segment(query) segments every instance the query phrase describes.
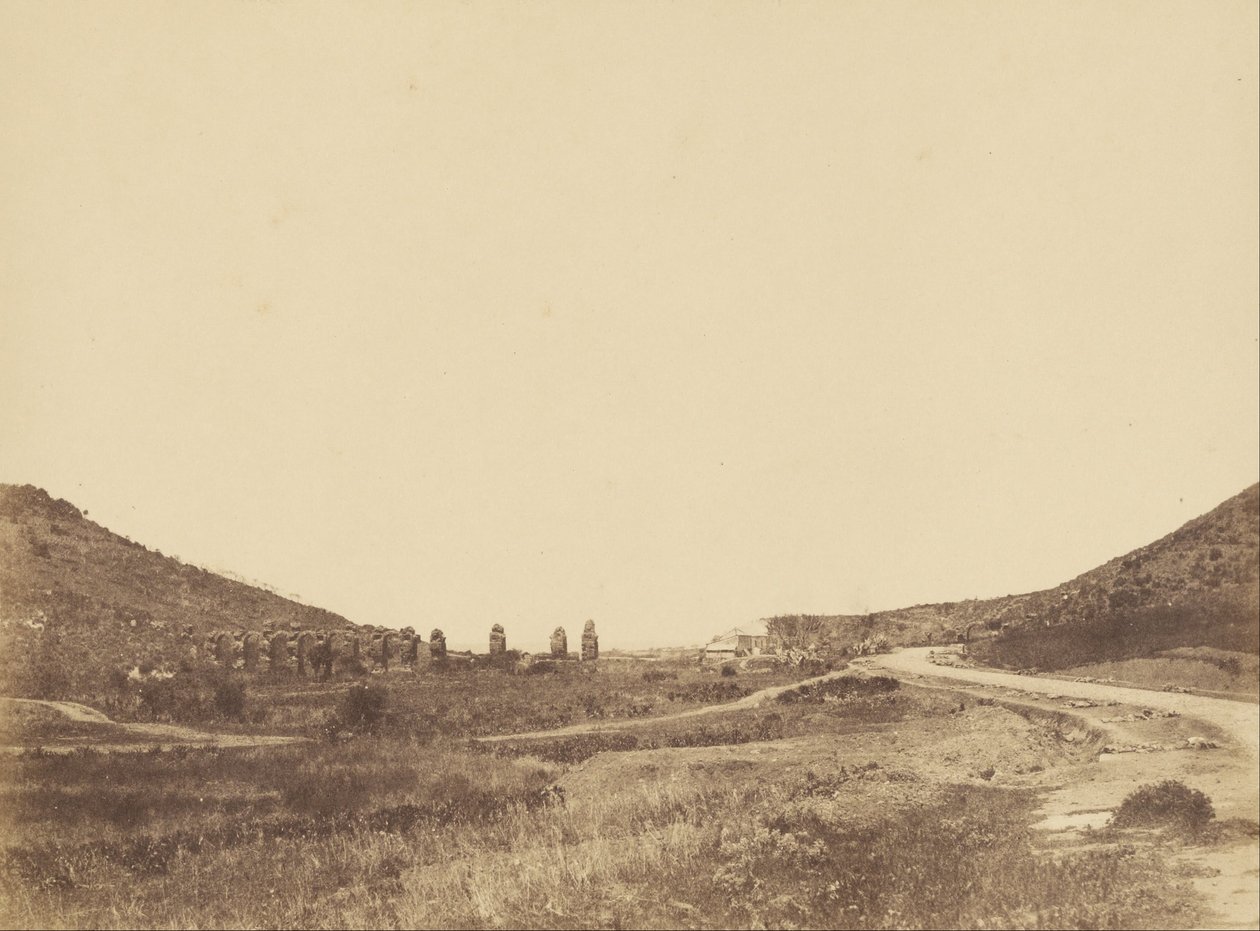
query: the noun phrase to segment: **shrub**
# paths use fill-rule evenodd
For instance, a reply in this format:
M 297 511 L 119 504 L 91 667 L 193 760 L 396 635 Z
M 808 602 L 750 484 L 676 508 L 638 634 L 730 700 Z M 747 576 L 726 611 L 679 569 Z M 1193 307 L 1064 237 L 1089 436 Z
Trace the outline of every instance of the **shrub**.
M 768 791 L 738 818 L 723 823 L 710 882 L 723 897 L 720 927 L 799 928 L 1154 927 L 1174 896 L 1185 894 L 1172 879 L 1108 851 L 1047 858 L 1035 850 L 1022 826 L 1029 800 L 988 787 L 951 788 L 925 804 L 874 810 L 868 818 L 840 815 L 833 797 L 847 794 L 846 781 L 878 777 L 880 770 L 810 779 L 787 796 Z M 1180 919 L 1194 921 L 1195 915 L 1181 912 Z
M 1114 827 L 1147 827 L 1170 826 L 1193 833 L 1200 831 L 1216 816 L 1210 799 L 1202 792 L 1191 788 L 1176 780 L 1166 780 L 1160 783 L 1143 785 L 1128 795 L 1114 814 L 1110 822 Z
M 525 671 L 527 675 L 544 675 L 556 673 L 560 671 L 560 663 L 549 659 L 537 659 L 527 667 Z
M 737 671 L 735 667 L 731 665 L 722 665 L 720 674 L 724 677 L 733 677 L 737 675 Z
M 644 682 L 658 682 L 677 679 L 677 672 L 673 671 L 658 669 L 650 669 L 643 672 L 641 677 Z
M 222 717 L 239 720 L 244 717 L 246 702 L 246 687 L 240 680 L 233 678 L 226 678 L 216 686 L 214 698 L 214 708 Z
M 673 702 L 693 702 L 707 704 L 724 702 L 738 699 L 750 694 L 750 690 L 732 682 L 716 681 L 718 682 L 704 682 L 687 685 L 666 693 L 667 700 Z
M 886 694 L 897 690 L 901 684 L 895 678 L 884 676 L 863 677 L 846 675 L 818 683 L 801 685 L 778 694 L 777 701 L 787 704 L 796 703 L 818 703 Z
M 336 717 L 336 724 L 347 730 L 374 734 L 379 732 L 385 720 L 385 712 L 388 699 L 388 691 L 383 685 L 372 684 L 370 685 L 352 685 L 341 702 Z
M 138 685 L 141 716 L 154 720 L 203 721 L 218 718 L 240 719 L 245 715 L 246 697 L 245 686 L 238 678 L 222 668 L 206 665 L 190 664 L 183 667 L 170 679 L 144 679 Z
M 880 632 L 865 638 L 852 646 L 852 656 L 864 656 L 887 652 L 890 645 L 888 637 Z

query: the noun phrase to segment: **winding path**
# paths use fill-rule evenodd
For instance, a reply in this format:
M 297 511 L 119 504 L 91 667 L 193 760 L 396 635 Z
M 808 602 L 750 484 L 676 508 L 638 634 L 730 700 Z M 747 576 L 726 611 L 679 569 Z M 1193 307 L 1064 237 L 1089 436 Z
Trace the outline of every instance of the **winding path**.
M 761 689 L 732 702 L 711 705 L 660 716 L 621 719 L 599 722 L 588 722 L 547 730 L 477 737 L 473 739 L 483 742 L 490 742 L 570 736 L 610 731 L 619 731 L 671 721 L 755 707 L 774 699 L 784 692 L 809 684 L 819 683 L 851 673 L 849 668 L 798 681 Z
M 936 679 L 932 684 L 972 691 L 976 686 L 1008 689 L 1044 699 L 1052 696 L 1157 709 L 1204 721 L 1218 729 L 1233 744 L 1220 753 L 1133 753 L 1100 757 L 1108 761 L 1100 770 L 1063 781 L 1050 791 L 1043 812 L 1049 816 L 1037 826 L 1052 832 L 1070 825 L 1102 825 L 1121 800 L 1138 784 L 1176 778 L 1204 786 L 1217 804 L 1253 822 L 1260 816 L 1260 749 L 1260 705 L 1196 695 L 1018 675 L 979 668 L 938 665 L 931 661 L 929 648 L 909 648 L 878 657 L 870 665 L 901 677 Z M 1203 927 L 1218 929 L 1260 929 L 1260 887 L 1255 880 L 1260 869 L 1260 848 L 1253 839 L 1224 844 L 1189 847 L 1177 858 L 1196 868 L 1195 884 L 1208 910 Z M 1103 727 L 1108 723 L 1095 709 L 1061 709 Z
M 876 664 L 895 674 L 929 676 L 1021 690 L 1033 693 L 1149 707 L 1205 720 L 1223 730 L 1255 759 L 1260 758 L 1260 705 L 1199 695 L 1149 690 L 1029 676 L 968 667 L 964 668 L 934 664 L 929 657 L 932 652 L 940 653 L 940 648 L 907 648 L 894 653 L 877 657 Z
M 75 702 L 11 698 L 0 698 L 0 715 L 6 711 L 6 706 L 41 708 L 55 712 L 68 722 L 98 725 L 108 729 L 106 738 L 95 740 L 76 735 L 61 739 L 50 737 L 39 744 L 45 752 L 68 753 L 82 747 L 89 747 L 105 752 L 136 752 L 148 750 L 162 743 L 206 747 L 251 747 L 274 746 L 307 742 L 306 738 L 285 736 L 230 734 L 202 731 L 178 725 L 116 722 L 100 711 Z M 19 753 L 27 748 L 22 746 L 0 746 L 0 752 Z M 115 735 L 134 740 L 112 739 Z

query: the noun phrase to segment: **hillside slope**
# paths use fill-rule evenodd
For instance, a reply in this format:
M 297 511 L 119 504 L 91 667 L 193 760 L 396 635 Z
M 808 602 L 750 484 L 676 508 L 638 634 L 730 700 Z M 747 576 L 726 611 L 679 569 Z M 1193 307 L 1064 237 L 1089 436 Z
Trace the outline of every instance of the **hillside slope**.
M 988 661 L 1008 665 L 1065 668 L 1087 662 L 1141 655 L 1157 649 L 1202 646 L 1255 654 L 1260 651 L 1260 485 L 1254 485 L 1159 540 L 1110 561 L 1052 589 L 990 599 L 922 605 L 864 615 L 842 615 L 808 619 L 833 648 L 844 648 L 878 632 L 895 644 L 927 644 L 964 639 L 984 641 L 979 647 Z M 770 623 L 792 627 L 803 619 L 791 617 L 774 619 Z
M 77 507 L 33 486 L 0 485 L 0 687 L 5 693 L 46 697 L 87 693 L 112 667 L 145 664 L 157 666 L 178 660 L 216 631 L 271 628 L 343 629 L 353 626 L 343 617 L 186 564 L 114 534 L 85 517 Z

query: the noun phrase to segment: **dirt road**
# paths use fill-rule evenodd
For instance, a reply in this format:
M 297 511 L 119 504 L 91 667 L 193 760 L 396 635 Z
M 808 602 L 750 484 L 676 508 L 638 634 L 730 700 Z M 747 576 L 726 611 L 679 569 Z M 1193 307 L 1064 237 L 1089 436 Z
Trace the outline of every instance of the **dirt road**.
M 783 692 L 808 684 L 823 682 L 842 675 L 851 674 L 852 670 L 841 670 L 800 681 L 761 689 L 733 702 L 711 705 L 667 715 L 651 717 L 622 719 L 602 722 L 586 722 L 548 730 L 489 736 L 474 738 L 482 742 L 495 742 L 511 740 L 559 737 L 628 729 L 671 721 L 754 707 L 774 699 Z
M 50 736 L 39 741 L 39 745 L 47 752 L 68 753 L 81 747 L 89 747 L 105 752 L 134 752 L 148 750 L 159 744 L 177 744 L 201 747 L 250 747 L 273 746 L 304 742 L 305 738 L 282 736 L 227 734 L 202 731 L 177 725 L 114 722 L 102 712 L 74 702 L 7 698 L 0 698 L 0 716 L 8 717 L 28 712 L 51 712 L 65 722 L 76 724 L 100 725 L 100 737 L 86 736 L 82 733 L 62 737 Z M 18 753 L 24 750 L 24 746 L 0 746 L 0 752 Z
M 106 715 L 88 706 L 73 702 L 63 701 L 50 701 L 27 699 L 3 699 L 3 701 L 12 703 L 19 708 L 23 707 L 42 708 L 57 712 L 64 718 L 69 721 L 81 723 L 99 723 L 108 724 L 113 723 Z
M 1022 690 L 1029 692 L 1102 702 L 1118 702 L 1124 705 L 1138 705 L 1206 720 L 1226 733 L 1255 760 L 1260 756 L 1260 705 L 1196 695 L 1120 687 L 1012 674 L 983 669 L 951 667 L 932 663 L 928 654 L 941 652 L 939 648 L 905 648 L 896 653 L 877 657 L 876 664 L 893 673 L 930 676 Z
M 955 667 L 931 663 L 929 648 L 910 648 L 875 658 L 869 667 L 938 687 L 953 687 L 973 693 L 979 691 L 1016 703 L 1049 705 L 1053 710 L 1083 718 L 1093 727 L 1116 735 L 1122 742 L 1145 741 L 1146 752 L 1101 755 L 1096 764 L 1060 770 L 1049 777 L 1040 825 L 1050 844 L 1090 842 L 1085 830 L 1103 826 L 1123 798 L 1138 785 L 1172 778 L 1208 792 L 1220 818 L 1239 818 L 1254 823 L 1260 816 L 1260 770 L 1257 766 L 1260 740 L 1260 706 L 1226 699 L 1009 674 L 985 669 Z M 1203 927 L 1260 929 L 1260 849 L 1253 836 L 1226 844 L 1187 847 L 1175 858 L 1197 875 L 1193 881 L 1210 913 Z M 1221 750 L 1204 753 L 1186 749 L 1182 737 L 1187 718 L 1207 722 L 1227 742 Z M 1117 713 L 1115 705 L 1177 714 L 1177 718 L 1143 717 Z M 1063 698 L 1098 703 L 1093 708 L 1066 708 Z

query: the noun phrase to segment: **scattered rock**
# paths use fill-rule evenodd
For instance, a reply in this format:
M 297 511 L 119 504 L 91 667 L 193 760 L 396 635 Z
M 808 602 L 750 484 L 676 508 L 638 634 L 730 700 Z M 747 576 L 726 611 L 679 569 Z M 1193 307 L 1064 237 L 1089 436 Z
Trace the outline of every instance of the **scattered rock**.
M 1186 739 L 1186 747 L 1190 749 L 1203 750 L 1218 749 L 1219 745 L 1212 741 L 1199 737 L 1191 737 Z

